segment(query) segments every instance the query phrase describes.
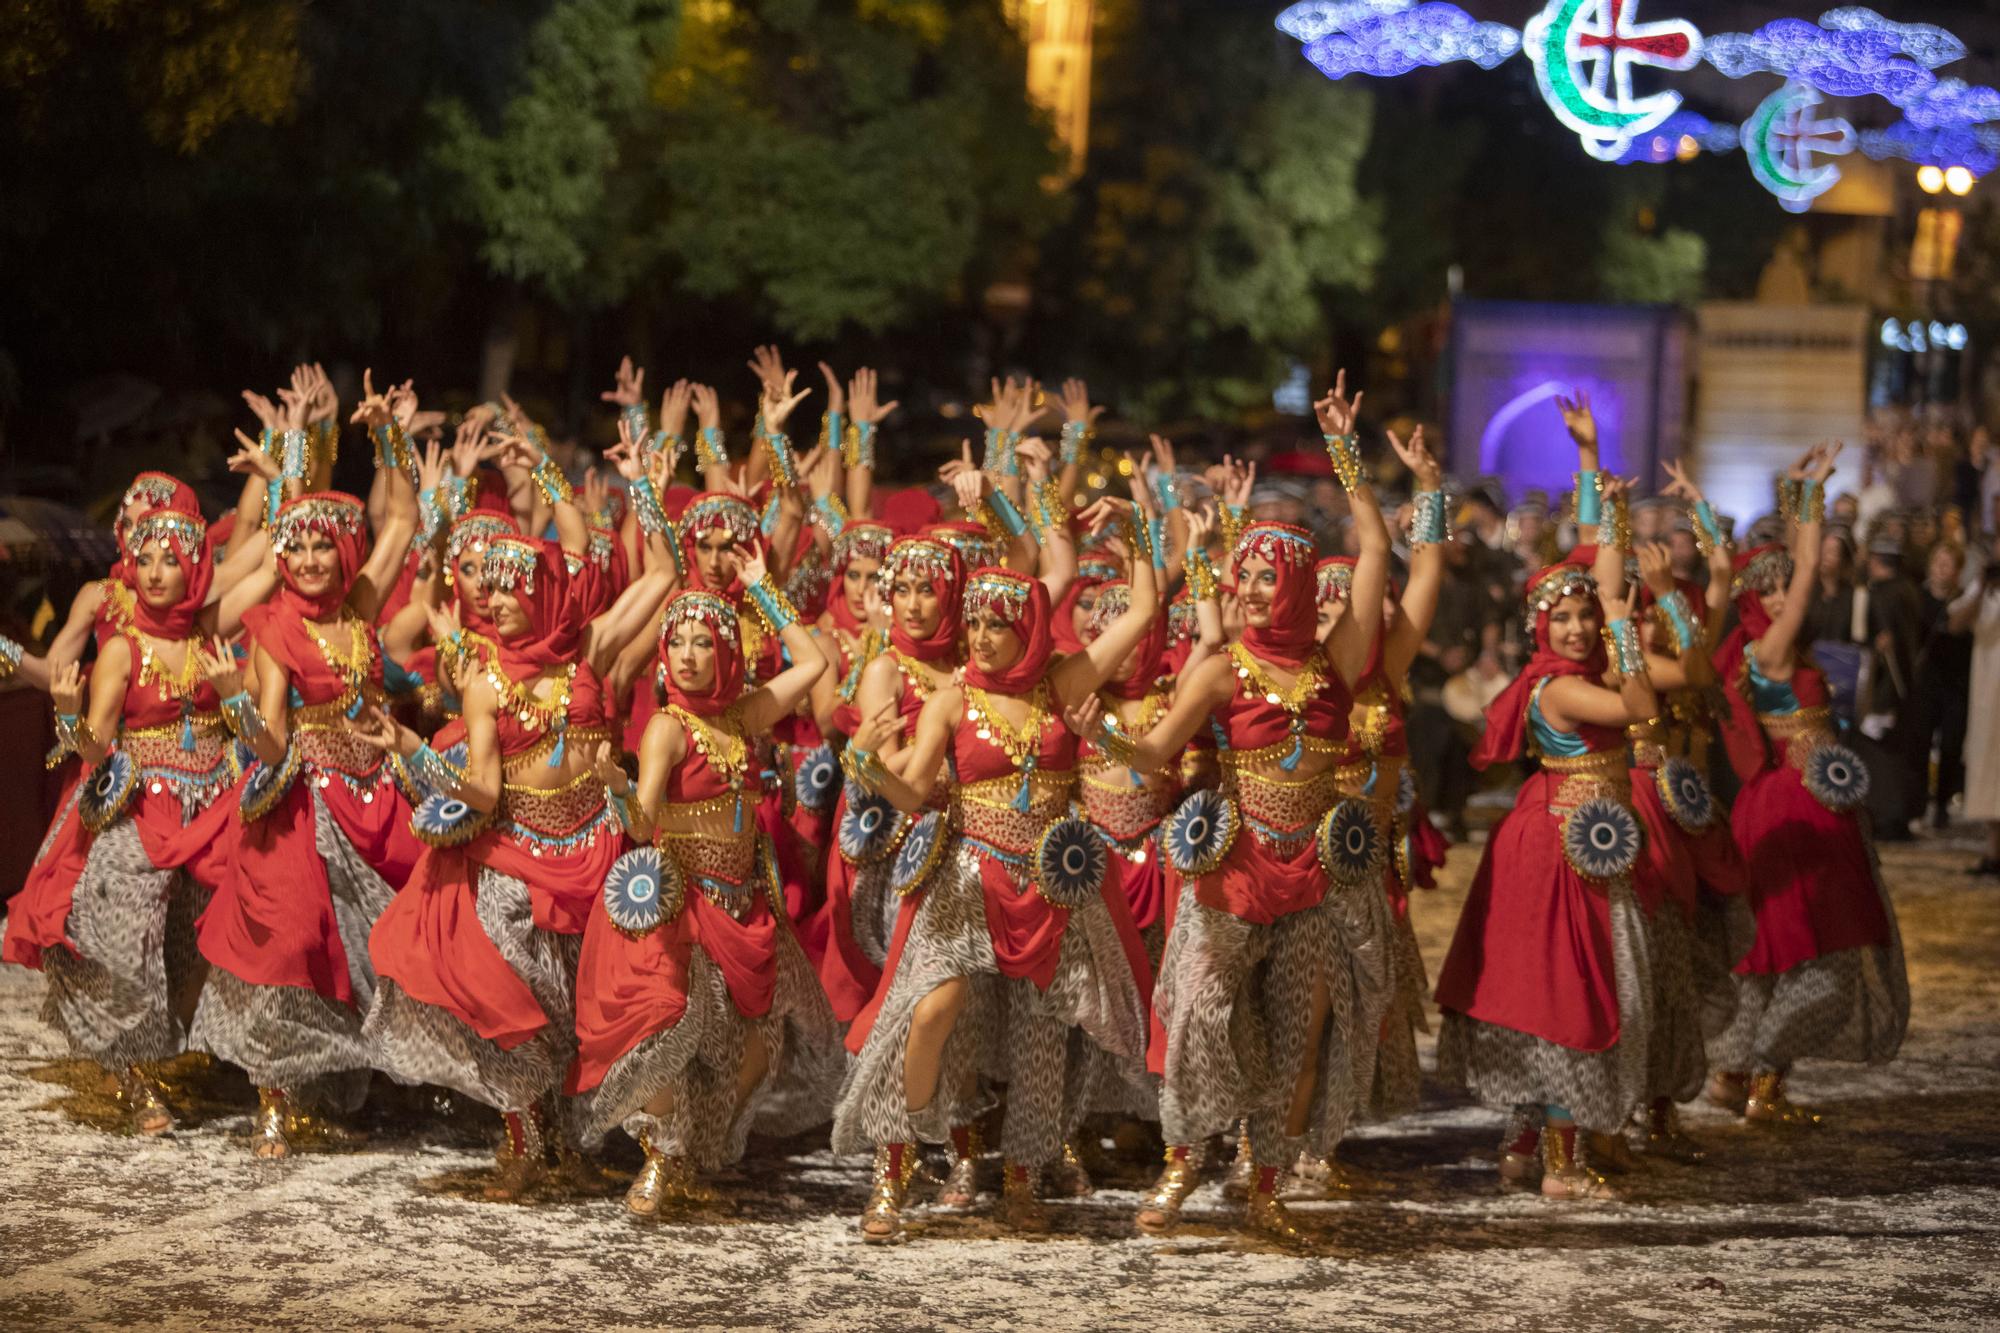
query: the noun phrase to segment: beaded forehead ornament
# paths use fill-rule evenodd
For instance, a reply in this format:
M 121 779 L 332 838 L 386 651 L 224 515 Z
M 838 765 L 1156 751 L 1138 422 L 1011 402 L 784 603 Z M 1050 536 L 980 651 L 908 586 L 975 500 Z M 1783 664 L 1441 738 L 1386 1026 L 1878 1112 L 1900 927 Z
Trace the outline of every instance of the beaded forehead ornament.
M 1788 585 L 1793 571 L 1793 563 L 1789 554 L 1779 547 L 1755 554 L 1733 578 L 1732 596 L 1748 591 L 1763 594 L 1774 592 Z
M 1572 596 L 1589 596 L 1594 598 L 1598 593 L 1598 586 L 1592 572 L 1579 566 L 1559 565 L 1545 574 L 1526 589 L 1524 623 L 1527 633 L 1532 637 L 1535 633 L 1537 620 L 1540 615 L 1550 611 L 1564 598 Z
M 968 581 L 963 604 L 966 616 L 985 613 L 996 615 L 1010 624 L 1018 621 L 1024 613 L 1030 598 L 1030 582 L 1023 574 L 987 568 L 976 574 Z
M 1317 597 L 1320 602 L 1348 600 L 1351 592 L 1353 567 L 1346 564 L 1329 564 L 1317 569 Z
M 1184 586 L 1167 608 L 1167 632 L 1169 644 L 1176 645 L 1193 639 L 1197 626 L 1195 602 Z
M 280 512 L 273 530 L 273 547 L 282 554 L 299 546 L 307 534 L 316 532 L 328 536 L 360 536 L 366 527 L 362 504 L 353 498 L 316 495 L 289 502 Z
M 1090 624 L 1095 631 L 1100 633 L 1116 619 L 1131 608 L 1131 590 L 1129 584 L 1117 582 L 1101 590 L 1090 611 Z
M 740 649 L 739 624 L 735 609 L 719 595 L 703 590 L 687 590 L 676 595 L 668 604 L 662 618 L 660 641 L 666 643 L 676 626 L 682 623 L 698 623 L 708 628 L 735 649 Z
M 520 536 L 500 536 L 487 543 L 482 555 L 481 579 L 489 588 L 512 592 L 517 589 L 533 596 L 535 573 L 540 554 L 538 547 Z
M 832 563 L 837 567 L 843 567 L 855 558 L 870 559 L 880 562 L 887 556 L 895 540 L 893 531 L 881 524 L 864 521 L 853 521 L 846 526 L 832 544 Z
M 996 563 L 1000 557 L 999 545 L 986 535 L 952 529 L 943 529 L 931 534 L 935 539 L 956 548 L 967 567 L 977 567 Z
M 127 547 L 134 553 L 141 551 L 148 542 L 157 541 L 172 547 L 184 559 L 194 563 L 200 561 L 205 545 L 206 524 L 199 517 L 172 510 L 156 509 L 135 523 L 128 534 Z
M 498 515 L 489 513 L 474 513 L 461 518 L 452 525 L 447 540 L 448 557 L 454 565 L 468 548 L 480 548 L 493 539 L 504 536 L 519 536 L 519 531 L 511 521 Z
M 159 507 L 169 505 L 175 496 L 176 486 L 173 478 L 159 472 L 143 472 L 137 476 L 123 496 L 120 505 L 121 510 L 128 508 L 136 501 L 143 501 L 152 506 Z
M 1231 556 L 1231 567 L 1236 570 L 1250 557 L 1260 558 L 1275 566 L 1306 564 L 1314 560 L 1316 549 L 1312 537 L 1305 529 L 1294 525 L 1270 521 L 1261 521 L 1249 525 L 1240 536 Z
M 888 550 L 879 573 L 885 592 L 898 577 L 914 575 L 936 585 L 946 582 L 951 576 L 951 548 L 935 537 L 915 536 L 898 539 Z
M 747 503 L 737 497 L 725 495 L 705 495 L 688 505 L 683 517 L 682 530 L 691 536 L 712 529 L 723 529 L 736 543 L 747 545 L 759 535 L 760 527 L 757 514 Z

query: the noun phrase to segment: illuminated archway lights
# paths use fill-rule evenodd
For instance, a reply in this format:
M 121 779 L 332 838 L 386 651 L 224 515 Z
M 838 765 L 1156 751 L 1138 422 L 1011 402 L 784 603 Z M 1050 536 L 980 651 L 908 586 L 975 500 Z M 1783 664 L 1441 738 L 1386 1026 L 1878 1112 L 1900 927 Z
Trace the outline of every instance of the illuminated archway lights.
M 1964 42 L 1941 26 L 1893 21 L 1863 6 L 1846 6 L 1823 13 L 1817 21 L 1778 18 L 1749 33 L 1701 34 L 1690 22 L 1657 15 L 1639 18 L 1640 0 L 1549 0 L 1518 29 L 1476 18 L 1446 0 L 1302 0 L 1280 14 L 1276 26 L 1302 43 L 1307 59 L 1332 79 L 1354 74 L 1388 77 L 1463 60 L 1491 70 L 1520 50 L 1532 62 L 1542 99 L 1591 156 L 1611 162 L 1663 162 L 1742 146 L 1752 175 L 1788 209 L 1801 210 L 1840 179 L 1835 158 L 1852 151 L 1982 175 L 2000 165 L 2000 91 L 1934 72 L 1968 54 Z M 1774 74 L 1785 80 L 1740 127 L 1714 123 L 1682 107 L 1682 98 L 1659 77 L 1704 61 L 1731 79 Z M 1879 96 L 1900 109 L 1903 117 L 1884 130 L 1856 131 L 1847 121 L 1812 114 L 1822 96 Z

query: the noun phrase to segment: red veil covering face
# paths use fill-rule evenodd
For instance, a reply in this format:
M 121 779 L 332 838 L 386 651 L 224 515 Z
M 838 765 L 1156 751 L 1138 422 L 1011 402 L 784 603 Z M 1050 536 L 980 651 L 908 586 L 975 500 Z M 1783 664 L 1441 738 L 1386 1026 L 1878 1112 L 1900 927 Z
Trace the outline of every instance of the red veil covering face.
M 988 671 L 968 658 L 964 679 L 968 686 L 1009 695 L 1026 695 L 1042 682 L 1053 654 L 1052 609 L 1046 586 L 1040 580 L 996 566 L 975 569 L 967 581 L 964 599 L 964 615 L 993 614 L 1012 629 L 1023 647 L 1014 663 Z
M 1508 815 L 1493 830 L 1435 989 L 1440 1007 L 1580 1051 L 1606 1051 L 1618 1041 L 1621 1030 L 1607 888 L 1579 876 L 1562 851 L 1563 815 L 1550 810 L 1566 775 L 1543 768 L 1528 777 Z M 1481 769 L 1525 755 L 1531 731 L 1526 714 L 1537 685 L 1545 679 L 1572 676 L 1598 680 L 1609 667 L 1601 640 L 1585 661 L 1571 661 L 1549 647 L 1549 615 L 1566 596 L 1596 597 L 1595 580 L 1573 554 L 1571 560 L 1540 570 L 1529 582 L 1525 599 L 1536 650 L 1520 674 L 1488 708 L 1486 730 L 1470 762 Z M 1643 857 L 1632 872 L 1633 895 L 1650 911 L 1660 901 L 1660 889 Z M 1623 745 L 1623 729 L 1585 724 L 1576 733 L 1594 753 Z
M 893 531 L 884 524 L 862 520 L 848 522 L 832 544 L 831 585 L 828 597 L 828 608 L 837 627 L 850 635 L 859 635 L 867 629 L 862 617 L 850 606 L 846 591 L 846 578 L 850 564 L 857 559 L 873 560 L 878 566 L 886 557 L 895 539 Z
M 122 555 L 113 576 L 133 592 L 131 629 L 157 640 L 186 642 L 194 635 L 215 571 L 206 531 L 189 489 L 182 487 L 160 507 L 150 509 L 121 533 Z M 83 826 L 71 801 L 64 799 L 62 815 L 22 887 L 10 903 L 1 960 L 39 968 L 44 949 L 61 946 L 80 952 L 65 932 L 77 881 L 84 871 L 94 838 Z M 237 844 L 236 796 L 216 792 L 194 818 L 183 822 L 182 796 L 176 788 L 158 782 L 142 784 L 128 809 L 148 859 L 159 869 L 180 868 L 212 892 L 227 878 Z M 184 699 L 175 699 L 156 683 L 141 680 L 136 642 L 120 718 L 123 725 L 150 728 L 181 722 L 184 748 L 195 744 L 189 722 L 191 712 L 215 713 L 220 699 L 206 683 Z M 150 546 L 176 556 L 185 576 L 184 588 L 174 604 L 155 608 L 139 592 L 139 555 Z
M 937 597 L 938 623 L 923 637 L 915 637 L 891 604 L 891 646 L 905 657 L 943 669 L 959 663 L 965 576 L 965 564 L 956 548 L 929 535 L 899 538 L 889 550 L 878 576 L 887 590 L 903 578 L 926 583 Z M 856 869 L 847 859 L 835 853 L 826 858 L 826 901 L 806 934 L 809 941 L 825 941 L 816 966 L 837 1020 L 850 1023 L 879 989 L 883 971 L 860 945 L 853 930 L 853 899 Z M 926 698 L 922 692 L 906 686 L 897 700 L 906 739 L 911 735 Z M 844 788 L 835 806 L 834 827 L 844 818 L 848 800 Z M 849 734 L 859 726 L 858 714 L 850 702 L 841 706 L 851 724 Z
M 740 922 L 690 886 L 674 919 L 637 938 L 617 930 L 603 911 L 592 912 L 578 966 L 576 1020 L 580 1049 L 567 1089 L 573 1093 L 597 1087 L 612 1066 L 646 1039 L 677 1024 L 685 1011 L 692 950 L 697 945 L 721 973 L 739 1014 L 752 1019 L 769 1014 L 776 991 L 778 934 L 785 927 L 762 892 Z M 669 703 L 701 718 L 718 717 L 743 698 L 745 675 L 735 604 L 714 592 L 690 588 L 670 598 L 662 615 L 659 659 Z M 711 632 L 714 669 L 706 686 L 689 689 L 677 682 L 667 664 L 668 647 L 677 627 L 698 623 Z M 690 738 L 677 772 L 669 778 L 666 790 L 690 801 L 728 790 Z
M 1245 527 L 1230 558 L 1230 577 L 1241 592 L 1244 562 L 1256 557 L 1272 565 L 1277 577 L 1268 626 L 1245 624 L 1240 641 L 1256 657 L 1288 669 L 1298 669 L 1317 651 L 1317 589 L 1314 540 L 1305 529 L 1285 522 L 1259 521 Z

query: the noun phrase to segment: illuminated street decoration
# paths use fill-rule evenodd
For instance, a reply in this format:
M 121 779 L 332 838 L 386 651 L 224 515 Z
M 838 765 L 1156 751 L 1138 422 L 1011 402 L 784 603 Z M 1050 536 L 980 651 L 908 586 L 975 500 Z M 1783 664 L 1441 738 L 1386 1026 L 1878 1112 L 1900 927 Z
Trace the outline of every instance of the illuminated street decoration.
M 1351 29 L 1331 32 L 1307 42 L 1305 53 L 1308 60 L 1333 79 L 1354 72 L 1386 77 L 1406 73 L 1416 68 L 1466 60 L 1490 70 L 1518 51 L 1522 34 L 1502 24 L 1480 22 L 1455 5 L 1433 0 L 1410 9 L 1371 13 L 1355 21 Z
M 1741 129 L 1742 145 L 1753 176 L 1791 212 L 1803 211 L 1811 200 L 1832 187 L 1841 176 L 1837 167 L 1818 159 L 1850 153 L 1856 144 L 1852 125 L 1841 119 L 1817 119 L 1810 112 L 1823 101 L 1818 90 L 1789 82 L 1760 104 Z
M 1331 79 L 1356 74 L 1389 77 L 1464 60 L 1493 69 L 1519 49 L 1532 61 L 1543 101 L 1594 158 L 1621 163 L 1662 163 L 1744 146 L 1755 178 L 1795 212 L 1839 180 L 1839 167 L 1829 160 L 1859 147 L 1873 159 L 1903 158 L 1922 165 L 1983 175 L 2000 165 L 2000 90 L 1934 72 L 1968 55 L 1965 42 L 1937 24 L 1896 22 L 1863 5 L 1829 9 L 1815 21 L 1780 18 L 1747 33 L 1703 34 L 1686 21 L 1664 16 L 1640 22 L 1637 0 L 1547 0 L 1518 33 L 1501 23 L 1483 21 L 1443 0 L 1301 0 L 1279 15 L 1276 26 L 1303 44 L 1307 58 Z M 1787 81 L 1743 127 L 1719 124 L 1682 107 L 1681 95 L 1670 88 L 1634 89 L 1634 70 L 1683 71 L 1703 60 L 1731 79 L 1777 73 Z M 1885 130 L 1856 131 L 1845 121 L 1811 117 L 1820 96 L 1879 96 L 1901 109 L 1904 117 Z M 1652 0 L 1656 11 L 1674 0 Z
M 1702 35 L 1689 23 L 1673 20 L 1640 24 L 1633 19 L 1639 0 L 1553 0 L 1526 25 L 1522 44 L 1534 65 L 1541 94 L 1559 120 L 1578 134 L 1587 153 L 1604 160 L 1617 160 L 1637 137 L 1659 125 L 1681 105 L 1680 95 L 1667 90 L 1639 97 L 1632 88 L 1633 67 L 1639 65 L 1675 70 L 1690 68 L 1700 57 Z

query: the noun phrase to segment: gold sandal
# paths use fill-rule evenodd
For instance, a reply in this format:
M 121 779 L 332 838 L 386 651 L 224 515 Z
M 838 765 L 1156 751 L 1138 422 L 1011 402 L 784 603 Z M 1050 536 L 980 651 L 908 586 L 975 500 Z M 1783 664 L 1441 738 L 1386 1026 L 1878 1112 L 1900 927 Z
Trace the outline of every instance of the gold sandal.
M 1244 1216 L 1244 1226 L 1252 1233 L 1287 1244 L 1296 1244 L 1306 1239 L 1277 1193 L 1282 1168 L 1253 1166 L 1253 1178 Z
M 1789 1100 L 1785 1095 L 1782 1074 L 1775 1072 L 1764 1072 L 1753 1076 L 1743 1113 L 1746 1121 L 1789 1127 L 1816 1127 L 1822 1121 L 1818 1114 Z
M 897 1244 L 904 1239 L 902 1212 L 909 1179 L 915 1168 L 916 1156 L 913 1143 L 893 1143 L 877 1146 L 871 1193 L 862 1213 L 859 1224 L 863 1241 L 874 1244 Z
M 1541 1136 L 1544 1169 L 1540 1191 L 1545 1198 L 1576 1201 L 1589 1200 L 1616 1201 L 1619 1197 L 1604 1176 L 1590 1169 L 1583 1157 L 1578 1126 L 1571 1124 L 1547 1126 Z
M 133 1131 L 143 1137 L 158 1137 L 170 1134 L 176 1129 L 175 1120 L 157 1085 L 135 1066 L 129 1066 L 116 1077 L 115 1096 L 126 1107 Z
M 1202 1153 L 1198 1145 L 1172 1145 L 1166 1151 L 1164 1168 L 1135 1217 L 1135 1225 L 1140 1232 L 1151 1235 L 1165 1235 L 1178 1225 L 1183 1204 L 1199 1184 Z
M 497 1168 L 493 1179 L 484 1189 L 484 1197 L 490 1202 L 517 1202 L 540 1178 L 545 1170 L 545 1147 L 539 1111 L 531 1107 L 527 1111 L 503 1113 L 504 1136 L 496 1153 Z
M 997 1213 L 998 1221 L 1014 1231 L 1039 1232 L 1049 1229 L 1048 1207 L 1037 1197 L 1040 1171 L 1018 1162 L 1008 1161 L 1004 1163 L 1004 1178 L 1002 1198 Z

